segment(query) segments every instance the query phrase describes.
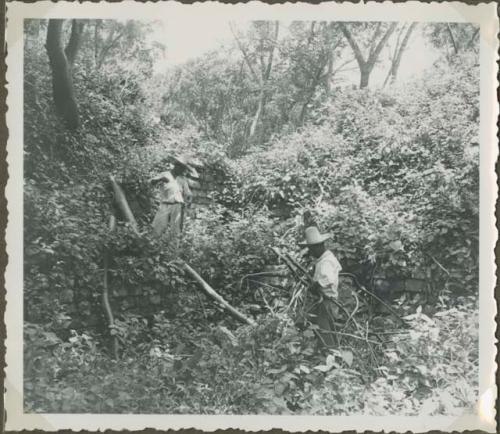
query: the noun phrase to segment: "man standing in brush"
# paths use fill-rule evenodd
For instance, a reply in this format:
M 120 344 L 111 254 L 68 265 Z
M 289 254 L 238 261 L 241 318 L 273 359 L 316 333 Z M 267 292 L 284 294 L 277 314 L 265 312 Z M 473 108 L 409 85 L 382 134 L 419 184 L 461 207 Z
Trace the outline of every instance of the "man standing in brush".
M 336 343 L 332 332 L 335 327 L 334 321 L 338 316 L 338 307 L 333 300 L 338 300 L 338 292 L 339 274 L 342 268 L 339 262 L 333 253 L 325 247 L 325 241 L 330 238 L 330 234 L 321 234 L 316 226 L 312 226 L 305 229 L 305 242 L 299 244 L 300 246 L 308 248 L 309 253 L 316 259 L 312 286 L 310 290 L 321 298 L 316 309 L 317 323 L 320 328 L 321 339 L 326 346 L 331 347 Z
M 172 157 L 174 164 L 171 170 L 160 173 L 152 178 L 151 182 L 156 183 L 160 183 L 160 205 L 158 210 L 152 223 L 154 234 L 159 237 L 165 236 L 176 244 L 183 227 L 183 223 L 184 215 L 183 208 L 190 199 L 191 193 L 186 176 L 196 173 L 183 157 Z

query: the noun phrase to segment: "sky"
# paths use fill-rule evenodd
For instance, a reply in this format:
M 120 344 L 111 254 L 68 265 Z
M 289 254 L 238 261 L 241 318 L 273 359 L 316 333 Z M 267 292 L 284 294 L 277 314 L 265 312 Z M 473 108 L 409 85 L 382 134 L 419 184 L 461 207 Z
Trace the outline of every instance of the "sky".
M 155 72 L 161 72 L 172 66 L 178 65 L 202 55 L 223 45 L 231 46 L 235 42 L 230 28 L 229 21 L 223 18 L 206 20 L 202 17 L 195 18 L 187 23 L 183 21 L 172 21 L 166 20 L 160 21 L 155 31 L 152 35 L 152 39 L 162 43 L 166 48 L 164 57 L 158 59 L 155 65 Z M 402 82 L 420 75 L 435 62 L 438 55 L 436 50 L 427 45 L 418 26 L 413 34 L 400 66 L 398 81 Z M 372 86 L 380 86 L 383 82 L 387 73 L 387 64 L 374 69 L 370 80 Z M 345 81 L 355 83 L 359 82 L 359 72 L 354 67 Z M 250 25 L 250 21 L 246 22 L 238 22 L 238 29 L 243 32 Z M 281 26 L 281 37 L 286 34 L 287 22 Z M 349 49 L 346 55 L 351 55 Z

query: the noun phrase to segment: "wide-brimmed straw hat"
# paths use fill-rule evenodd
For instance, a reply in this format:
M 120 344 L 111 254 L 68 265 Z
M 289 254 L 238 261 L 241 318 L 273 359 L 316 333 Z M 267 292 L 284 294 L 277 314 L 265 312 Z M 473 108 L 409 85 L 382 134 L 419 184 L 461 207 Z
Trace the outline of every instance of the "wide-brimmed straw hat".
M 190 160 L 185 156 L 181 155 L 179 156 L 172 156 L 173 161 L 178 164 L 182 166 L 186 169 L 188 170 L 188 175 L 193 178 L 199 178 L 199 176 L 198 171 L 190 164 Z
M 186 157 L 182 155 L 177 156 L 173 155 L 171 157 L 174 162 L 188 168 L 190 167 L 187 157 Z
M 324 243 L 327 239 L 331 238 L 331 234 L 321 234 L 316 226 L 312 226 L 305 229 L 305 241 L 298 244 L 302 247 L 313 245 Z

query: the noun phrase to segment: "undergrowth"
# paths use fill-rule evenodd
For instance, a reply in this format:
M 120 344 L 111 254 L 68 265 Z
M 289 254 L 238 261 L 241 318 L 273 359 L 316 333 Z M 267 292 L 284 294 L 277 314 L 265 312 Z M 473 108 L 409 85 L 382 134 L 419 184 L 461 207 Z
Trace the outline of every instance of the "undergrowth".
M 472 406 L 476 399 L 478 383 L 478 323 L 477 302 L 474 297 L 449 298 L 444 295 L 435 314 L 429 317 L 419 308 L 405 317 L 411 327 L 407 329 L 387 328 L 386 342 L 377 349 L 377 364 L 367 365 L 363 357 L 367 350 L 363 341 L 346 340 L 340 347 L 327 352 L 319 351 L 311 329 L 299 330 L 287 315 L 267 315 L 260 318 L 258 327 L 242 326 L 232 332 L 224 326 L 206 326 L 193 320 L 178 324 L 157 314 L 153 327 L 140 318 L 131 316 L 126 322 L 130 332 L 119 360 L 113 360 L 95 336 L 74 332 L 65 342 L 49 330 L 53 325 L 40 326 L 29 323 L 25 329 L 25 412 L 151 413 L 252 414 L 294 414 L 351 415 L 355 413 L 413 415 L 457 414 Z

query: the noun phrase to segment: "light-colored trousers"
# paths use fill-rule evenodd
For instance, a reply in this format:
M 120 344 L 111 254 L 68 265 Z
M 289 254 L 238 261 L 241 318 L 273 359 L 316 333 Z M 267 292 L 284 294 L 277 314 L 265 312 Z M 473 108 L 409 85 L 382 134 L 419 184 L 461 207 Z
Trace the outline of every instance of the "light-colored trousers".
M 161 203 L 152 223 L 153 231 L 154 234 L 159 237 L 164 237 L 168 239 L 176 239 L 181 231 L 182 203 Z

